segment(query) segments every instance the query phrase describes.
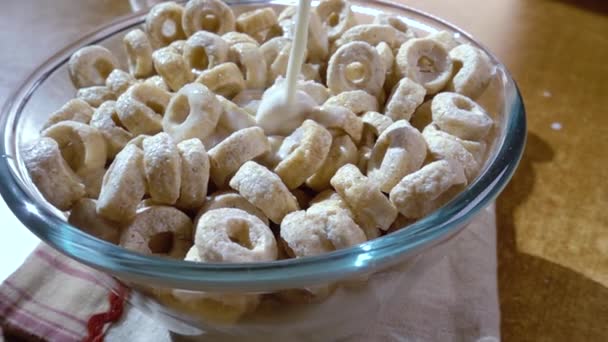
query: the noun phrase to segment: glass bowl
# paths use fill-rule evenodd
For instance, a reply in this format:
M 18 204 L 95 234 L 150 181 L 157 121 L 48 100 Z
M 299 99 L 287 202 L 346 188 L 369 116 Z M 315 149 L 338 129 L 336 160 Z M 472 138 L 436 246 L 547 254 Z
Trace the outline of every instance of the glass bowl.
M 402 16 L 417 33 L 448 31 L 459 41 L 469 43 L 486 51 L 496 66 L 496 73 L 490 85 L 478 101 L 495 118 L 494 141 L 488 150 L 487 160 L 478 177 L 461 193 L 441 208 L 404 229 L 360 245 L 315 257 L 254 264 L 202 264 L 141 255 L 121 248 L 84 233 L 66 223 L 66 216 L 45 201 L 28 176 L 18 148 L 24 142 L 36 137 L 49 114 L 76 94 L 68 75 L 67 62 L 72 53 L 86 45 L 99 44 L 109 48 L 124 64 L 126 60 L 121 43 L 122 38 L 129 30 L 142 25 L 145 13 L 139 13 L 120 19 L 68 46 L 46 62 L 28 78 L 4 106 L 0 120 L 2 129 L 0 169 L 0 192 L 15 215 L 38 237 L 67 256 L 103 272 L 100 280 L 114 290 L 128 286 L 130 303 L 165 323 L 170 330 L 183 334 L 216 334 L 251 338 L 284 337 L 293 340 L 334 340 L 356 332 L 366 324 L 397 290 L 402 294 L 415 279 L 450 247 L 445 243 L 458 234 L 477 213 L 491 202 L 507 184 L 521 158 L 526 136 L 525 110 L 517 87 L 505 67 L 486 49 L 468 34 L 450 24 L 432 16 L 401 5 L 385 1 L 352 1 L 353 9 L 361 22 L 369 21 L 377 13 L 389 13 Z M 220 295 L 244 299 L 234 305 L 246 305 L 252 293 L 262 300 L 257 309 L 234 321 L 229 308 L 213 300 Z M 259 6 L 272 6 L 279 9 L 294 1 L 228 1 L 237 13 Z M 171 289 L 179 289 L 191 300 L 176 301 Z M 421 254 L 425 256 L 423 264 L 419 262 Z

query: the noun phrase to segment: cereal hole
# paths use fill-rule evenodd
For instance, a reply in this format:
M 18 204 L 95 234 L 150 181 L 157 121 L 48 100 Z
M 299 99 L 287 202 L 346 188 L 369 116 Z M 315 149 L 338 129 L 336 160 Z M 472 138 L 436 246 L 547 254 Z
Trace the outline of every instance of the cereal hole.
M 386 140 L 382 141 L 377 141 L 372 151 L 370 161 L 369 159 L 368 165 L 372 165 L 378 169 L 381 165 L 383 161 L 387 151 L 388 151 L 389 145 Z
M 209 65 L 209 61 L 208 56 L 204 47 L 200 46 L 196 46 L 191 49 L 190 59 L 189 61 L 192 68 L 196 70 L 203 70 L 207 69 Z
M 168 19 L 163 22 L 161 29 L 161 31 L 162 35 L 168 39 L 170 39 L 176 35 L 177 33 L 177 26 L 176 22 L 172 19 Z
M 433 59 L 427 56 L 422 56 L 418 59 L 417 64 L 417 66 L 420 72 L 423 73 L 436 73 L 437 69 L 435 63 Z
M 167 114 L 171 116 L 169 119 L 173 122 L 177 124 L 182 124 L 187 118 L 190 112 L 190 108 L 187 96 L 183 94 L 176 94 L 173 100 L 170 113 Z
M 346 66 L 345 74 L 348 81 L 358 85 L 366 81 L 367 75 L 367 70 L 364 64 L 357 62 L 352 62 Z
M 327 22 L 330 27 L 334 27 L 338 25 L 340 20 L 339 15 L 338 13 L 334 12 L 332 12 L 328 17 Z
M 459 96 L 455 96 L 454 98 L 453 96 L 453 102 L 456 107 L 461 110 L 470 111 L 473 109 L 473 104 L 467 99 L 463 97 Z
M 457 75 L 462 68 L 463 67 L 463 63 L 461 61 L 457 60 L 453 60 L 453 75 Z
M 152 99 L 151 99 L 147 101 L 146 100 L 145 105 L 151 109 L 156 113 L 160 115 L 164 115 L 165 109 L 166 109 L 164 105 L 155 101 Z
M 151 237 L 148 243 L 148 247 L 152 253 L 157 254 L 168 254 L 172 250 L 174 242 L 174 236 L 173 232 L 162 232 L 156 234 Z
M 252 250 L 254 246 L 251 241 L 249 234 L 249 226 L 247 222 L 243 220 L 235 220 L 231 222 L 228 231 L 228 236 L 231 241 L 247 249 Z
M 111 118 L 114 123 L 117 127 L 122 128 L 128 131 L 128 130 L 123 124 L 118 115 L 116 111 L 114 110 L 111 115 Z
M 216 33 L 219 31 L 220 25 L 220 21 L 216 15 L 212 13 L 205 13 L 201 18 L 200 25 L 201 29 L 207 31 L 211 32 Z

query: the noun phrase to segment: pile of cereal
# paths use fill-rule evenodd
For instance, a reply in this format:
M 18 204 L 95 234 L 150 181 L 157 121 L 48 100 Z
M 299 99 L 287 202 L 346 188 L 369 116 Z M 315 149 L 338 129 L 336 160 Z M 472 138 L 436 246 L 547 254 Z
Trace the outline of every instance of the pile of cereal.
M 297 101 L 305 115 L 281 121 L 281 113 L 270 113 L 272 118 L 262 125 L 257 108 L 267 92 L 285 79 L 294 32 L 295 8 L 290 7 L 277 14 L 270 6 L 237 15 L 220 0 L 191 0 L 184 6 L 169 1 L 151 9 L 142 28 L 130 31 L 123 39 L 129 70 L 121 70 L 113 53 L 101 46 L 85 46 L 69 60 L 69 73 L 78 93 L 47 120 L 39 138 L 24 145 L 21 151 L 32 180 L 49 203 L 69 214 L 69 222 L 91 234 L 137 252 L 201 262 L 263 262 L 312 256 L 355 245 L 403 227 L 440 207 L 468 184 L 480 171 L 493 119 L 474 101 L 488 85 L 495 69 L 484 52 L 470 45 L 459 44 L 446 31 L 419 38 L 398 16 L 378 15 L 372 23 L 358 24 L 348 0 L 322 0 L 311 13 L 306 58 L 297 87 Z

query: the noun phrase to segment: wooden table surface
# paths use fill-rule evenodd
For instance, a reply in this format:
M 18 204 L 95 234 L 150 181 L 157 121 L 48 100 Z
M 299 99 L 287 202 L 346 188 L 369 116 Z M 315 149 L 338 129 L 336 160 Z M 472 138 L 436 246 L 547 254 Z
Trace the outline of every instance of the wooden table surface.
M 401 0 L 402 2 L 444 18 L 471 33 L 498 55 L 510 70 L 521 88 L 528 115 L 529 131 L 527 148 L 522 162 L 511 183 L 497 201 L 499 278 L 502 336 L 505 341 L 608 341 L 608 12 L 608 0 L 461 0 L 457 1 Z M 0 25 L 0 40 L 4 47 L 0 55 L 0 94 L 5 95 L 37 65 L 59 48 L 91 29 L 129 11 L 128 0 L 23 0 L 3 3 Z M 50 29 L 60 27 L 61 31 Z

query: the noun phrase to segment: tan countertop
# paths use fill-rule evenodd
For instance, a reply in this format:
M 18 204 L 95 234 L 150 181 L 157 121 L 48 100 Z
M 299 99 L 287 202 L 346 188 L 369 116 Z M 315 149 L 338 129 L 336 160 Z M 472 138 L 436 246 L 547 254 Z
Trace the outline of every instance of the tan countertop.
M 499 288 L 502 317 L 501 333 L 505 341 L 608 341 L 608 129 L 608 3 L 604 0 L 462 0 L 458 1 L 400 0 L 402 2 L 444 18 L 471 33 L 498 55 L 510 70 L 521 88 L 528 114 L 529 131 L 528 144 L 522 163 L 511 183 L 497 201 L 498 231 Z M 4 47 L 0 55 L 0 98 L 2 102 L 17 83 L 55 51 L 89 30 L 129 11 L 128 0 L 23 0 L 18 2 L 5 1 L 0 17 L 0 40 Z M 6 207 L 2 205 L 2 215 L 8 215 Z

